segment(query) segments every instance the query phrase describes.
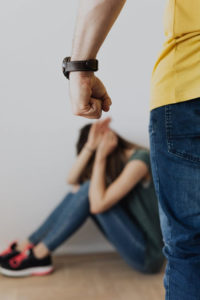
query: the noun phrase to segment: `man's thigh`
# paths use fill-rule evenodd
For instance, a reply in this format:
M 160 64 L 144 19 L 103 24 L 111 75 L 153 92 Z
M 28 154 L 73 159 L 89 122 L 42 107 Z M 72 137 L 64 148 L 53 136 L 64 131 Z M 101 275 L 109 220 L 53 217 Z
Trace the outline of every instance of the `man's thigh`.
M 200 279 L 200 99 L 196 99 L 174 104 L 168 105 L 152 110 L 150 115 L 149 130 L 152 170 L 156 192 L 158 197 L 161 225 L 165 244 L 164 248 L 164 252 L 169 261 L 166 276 L 166 281 L 172 280 L 171 289 L 175 288 L 175 280 L 177 286 L 182 287 L 186 295 L 192 287 L 195 297 L 199 286 L 195 285 L 196 280 Z M 186 281 L 186 286 L 182 285 Z M 192 296 L 190 291 L 190 298 Z

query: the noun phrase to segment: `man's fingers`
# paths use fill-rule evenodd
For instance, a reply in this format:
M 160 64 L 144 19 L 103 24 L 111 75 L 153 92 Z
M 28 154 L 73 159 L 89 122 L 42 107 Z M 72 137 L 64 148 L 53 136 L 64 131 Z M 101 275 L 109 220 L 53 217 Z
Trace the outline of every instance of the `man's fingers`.
M 89 104 L 83 107 L 74 107 L 73 109 L 73 113 L 78 116 L 82 116 L 91 119 L 99 119 L 101 117 L 102 113 L 102 101 L 95 98 L 91 98 Z
M 69 92 L 72 105 L 72 110 L 74 115 L 81 116 L 92 119 L 99 119 L 102 114 L 102 110 L 106 112 L 110 110 L 110 106 L 112 103 L 111 99 L 108 94 L 105 87 L 99 78 L 93 75 L 89 76 L 81 77 L 77 76 L 70 77 L 70 90 Z M 99 104 L 95 103 L 99 100 Z
M 94 98 L 91 98 L 90 104 L 91 106 L 90 105 L 89 115 L 92 115 L 98 119 L 101 117 L 102 113 L 102 101 Z

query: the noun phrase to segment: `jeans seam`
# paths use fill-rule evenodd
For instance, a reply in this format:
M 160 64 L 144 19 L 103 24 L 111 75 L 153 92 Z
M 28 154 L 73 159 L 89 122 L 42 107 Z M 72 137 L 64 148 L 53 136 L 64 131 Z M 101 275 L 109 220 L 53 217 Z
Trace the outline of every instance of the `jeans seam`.
M 173 153 L 177 155 L 177 152 L 173 150 L 172 132 L 172 120 L 171 115 L 172 117 L 171 107 L 170 105 L 166 105 L 165 108 L 165 128 L 167 144 L 168 150 L 167 148 L 168 153 Z M 168 300 L 170 300 L 170 275 L 171 271 L 170 264 L 168 261 L 168 273 L 167 278 L 168 296 Z M 172 226 L 170 220 L 168 219 L 170 231 L 169 234 L 169 240 L 168 242 L 172 240 Z
M 171 146 L 172 148 L 172 145 L 170 141 L 171 134 L 171 130 L 170 130 L 172 125 L 170 121 L 171 111 L 169 106 L 167 104 L 165 107 L 165 122 L 166 140 L 168 149 L 168 153 Z M 155 169 L 157 177 L 156 180 L 157 180 L 158 192 L 158 201 L 161 203 L 159 200 L 160 194 L 160 179 L 158 169 L 158 164 L 157 159 L 155 154 L 154 159 L 154 161 Z M 169 294 L 170 287 L 169 289 L 170 266 L 168 262 L 168 270 L 169 272 L 167 276 L 168 295 L 168 300 L 170 299 Z M 169 226 L 169 233 L 168 242 L 172 240 L 172 228 L 170 220 L 168 218 Z M 155 146 L 156 142 L 155 139 L 156 131 L 153 138 L 152 136 L 152 145 L 154 153 L 156 152 L 155 150 Z
M 183 158 L 188 161 L 195 162 L 200 162 L 200 158 L 196 157 L 196 158 L 188 154 L 183 154 L 183 153 L 176 150 L 172 150 L 174 149 L 170 150 L 169 152 L 174 154 L 178 157 Z
M 173 144 L 171 136 L 172 123 L 171 118 L 171 110 L 169 105 L 166 105 L 165 108 L 165 123 L 166 137 L 168 149 L 168 153 L 169 152 L 172 150 L 173 146 Z

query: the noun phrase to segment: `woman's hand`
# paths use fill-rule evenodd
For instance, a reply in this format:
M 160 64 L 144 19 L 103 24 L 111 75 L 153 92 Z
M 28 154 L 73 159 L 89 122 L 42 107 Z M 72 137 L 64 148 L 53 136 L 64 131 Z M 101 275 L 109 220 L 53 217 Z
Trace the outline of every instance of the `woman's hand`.
M 108 129 L 104 134 L 99 145 L 97 149 L 97 157 L 103 159 L 101 158 L 105 159 L 116 147 L 118 143 L 118 139 L 116 134 L 110 130 Z
M 91 128 L 89 132 L 87 143 L 86 145 L 92 150 L 96 150 L 102 138 L 104 133 L 108 130 L 109 123 L 111 122 L 111 117 L 110 119 L 109 117 L 102 120 L 96 122 L 92 124 Z
M 106 112 L 109 111 L 111 103 L 111 99 L 108 94 L 105 87 L 99 78 L 96 77 L 93 72 L 89 72 L 71 72 L 70 74 L 69 89 L 69 93 L 72 106 L 72 110 L 75 115 L 82 116 L 91 119 L 99 119 L 102 114 L 102 110 Z

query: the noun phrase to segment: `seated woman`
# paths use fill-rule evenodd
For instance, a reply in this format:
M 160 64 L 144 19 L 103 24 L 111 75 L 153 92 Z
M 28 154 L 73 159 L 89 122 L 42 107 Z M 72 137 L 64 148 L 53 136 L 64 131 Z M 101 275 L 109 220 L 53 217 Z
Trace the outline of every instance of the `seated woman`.
M 0 255 L 1 273 L 8 276 L 17 276 L 40 275 L 48 274 L 53 271 L 51 253 L 80 228 L 86 220 L 90 217 L 127 263 L 134 269 L 144 273 L 154 273 L 160 270 L 164 261 L 162 250 L 163 244 L 159 220 L 157 201 L 151 174 L 149 150 L 127 141 L 109 128 L 110 117 L 85 126 L 81 130 L 77 145 L 77 159 L 68 176 L 68 183 L 74 186 L 74 190 L 68 193 L 62 201 L 39 228 L 29 236 L 27 240 L 21 243 L 14 242 L 4 251 Z

